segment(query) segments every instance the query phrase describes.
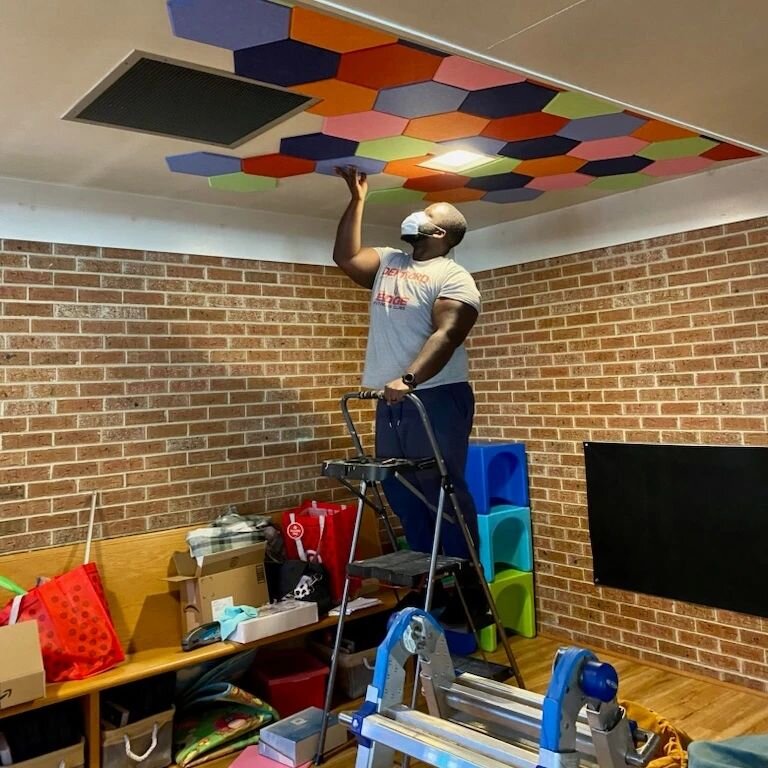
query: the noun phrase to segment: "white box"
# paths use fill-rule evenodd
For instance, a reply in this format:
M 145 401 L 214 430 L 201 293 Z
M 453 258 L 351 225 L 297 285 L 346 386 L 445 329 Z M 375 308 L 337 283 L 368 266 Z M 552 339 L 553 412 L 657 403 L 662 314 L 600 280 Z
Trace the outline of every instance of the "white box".
M 289 599 L 273 604 L 262 606 L 259 610 L 259 616 L 239 623 L 236 628 L 234 633 L 226 639 L 239 643 L 249 643 L 294 629 L 318 622 L 318 611 L 316 603 Z
M 323 711 L 316 707 L 310 707 L 262 728 L 260 732 L 259 750 L 261 754 L 291 768 L 296 768 L 312 761 L 317 750 L 323 715 Z M 330 715 L 324 748 L 324 755 L 345 744 L 348 736 L 346 727 L 339 722 L 337 715 Z

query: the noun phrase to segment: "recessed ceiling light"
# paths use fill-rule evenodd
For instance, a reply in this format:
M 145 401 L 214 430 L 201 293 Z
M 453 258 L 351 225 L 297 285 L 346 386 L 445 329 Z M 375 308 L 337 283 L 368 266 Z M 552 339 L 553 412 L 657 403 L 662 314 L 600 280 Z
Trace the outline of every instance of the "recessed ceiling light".
M 469 170 L 486 164 L 492 162 L 494 158 L 474 152 L 463 150 L 455 150 L 432 158 L 419 164 L 422 167 L 428 168 L 441 171 L 458 172 Z

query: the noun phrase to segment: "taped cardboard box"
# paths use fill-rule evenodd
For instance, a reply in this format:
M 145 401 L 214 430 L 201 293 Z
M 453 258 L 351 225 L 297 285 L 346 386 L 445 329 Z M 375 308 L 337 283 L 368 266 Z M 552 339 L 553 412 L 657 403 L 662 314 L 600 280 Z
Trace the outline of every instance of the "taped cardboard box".
M 38 631 L 37 621 L 25 621 L 0 627 L 0 709 L 5 709 L 43 697 L 45 693 L 45 675 Z
M 240 605 L 259 607 L 268 603 L 269 597 L 264 567 L 266 542 L 259 542 L 249 546 L 201 556 L 198 561 L 186 552 L 177 552 L 172 556 L 176 575 L 166 579 L 179 587 L 182 628 L 184 634 L 203 624 L 219 620 L 225 608 Z

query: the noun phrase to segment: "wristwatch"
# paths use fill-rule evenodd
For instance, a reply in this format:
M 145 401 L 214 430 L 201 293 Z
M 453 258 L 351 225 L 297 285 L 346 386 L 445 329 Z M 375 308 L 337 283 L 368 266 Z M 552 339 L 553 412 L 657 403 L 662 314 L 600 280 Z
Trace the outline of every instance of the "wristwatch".
M 416 389 L 416 381 L 415 376 L 412 372 L 408 372 L 402 376 L 402 382 L 407 386 L 412 389 Z

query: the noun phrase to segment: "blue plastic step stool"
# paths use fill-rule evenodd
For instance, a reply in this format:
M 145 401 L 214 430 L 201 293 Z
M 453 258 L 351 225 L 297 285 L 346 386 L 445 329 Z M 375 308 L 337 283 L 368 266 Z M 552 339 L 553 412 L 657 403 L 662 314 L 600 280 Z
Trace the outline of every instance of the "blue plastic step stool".
M 492 507 L 504 504 L 525 507 L 529 505 L 527 466 L 525 447 L 524 443 L 498 443 L 477 441 L 470 443 L 465 472 L 466 481 L 479 515 L 487 514 Z
M 478 555 L 487 581 L 492 583 L 496 577 L 496 564 L 526 572 L 533 571 L 533 555 L 531 513 L 529 507 L 509 505 L 492 506 L 488 514 L 477 516 L 479 539 Z

